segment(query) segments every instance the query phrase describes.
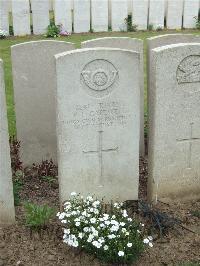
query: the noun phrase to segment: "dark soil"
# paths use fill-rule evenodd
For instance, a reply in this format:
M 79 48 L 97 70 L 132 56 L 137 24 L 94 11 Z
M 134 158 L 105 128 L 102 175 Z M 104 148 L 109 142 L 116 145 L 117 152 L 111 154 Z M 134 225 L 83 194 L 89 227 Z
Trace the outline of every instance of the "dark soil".
M 20 195 L 21 206 L 16 207 L 16 224 L 12 226 L 8 226 L 0 229 L 0 266 L 58 266 L 67 265 L 71 266 L 75 265 L 92 266 L 102 265 L 92 257 L 68 247 L 62 243 L 62 229 L 56 218 L 51 221 L 47 228 L 38 233 L 30 231 L 24 224 L 24 213 L 23 202 L 28 201 L 40 204 L 47 204 L 52 207 L 59 209 L 58 186 L 57 179 L 49 181 L 38 177 L 37 172 L 30 169 L 26 169 L 23 179 L 23 186 Z M 183 227 L 179 227 L 166 231 L 162 238 L 158 237 L 157 231 L 154 231 L 155 240 L 153 248 L 148 248 L 135 265 L 137 266 L 150 265 L 200 265 L 200 220 L 199 216 L 200 206 L 200 201 L 194 201 L 194 202 L 166 204 L 159 202 L 155 208 L 161 212 L 164 212 L 181 220 Z M 139 198 L 145 200 L 146 196 L 147 170 L 147 160 L 140 159 L 140 185 Z M 150 222 L 144 218 L 139 216 L 148 228 L 150 226 Z M 196 262 L 193 264 L 183 264 L 188 262 Z

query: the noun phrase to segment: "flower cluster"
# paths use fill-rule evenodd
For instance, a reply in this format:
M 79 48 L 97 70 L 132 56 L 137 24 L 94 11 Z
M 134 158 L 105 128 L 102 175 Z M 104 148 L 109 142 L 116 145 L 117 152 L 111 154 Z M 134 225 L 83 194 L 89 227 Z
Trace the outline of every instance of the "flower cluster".
M 147 244 L 152 247 L 152 237 L 143 238 L 143 228 L 142 224 L 137 223 L 130 217 L 129 217 L 127 212 L 123 207 L 123 203 L 116 203 L 112 205 L 109 212 L 104 213 L 104 203 L 88 195 L 85 199 L 72 191 L 70 200 L 64 203 L 64 211 L 60 213 L 60 211 L 57 215 L 64 227 L 64 232 L 63 241 L 68 245 L 77 248 L 81 248 L 105 262 L 118 263 L 131 263 L 137 259 L 144 249 L 146 243 Z
M 0 29 L 0 37 L 1 39 L 5 38 L 8 34 L 9 33 L 5 30 Z

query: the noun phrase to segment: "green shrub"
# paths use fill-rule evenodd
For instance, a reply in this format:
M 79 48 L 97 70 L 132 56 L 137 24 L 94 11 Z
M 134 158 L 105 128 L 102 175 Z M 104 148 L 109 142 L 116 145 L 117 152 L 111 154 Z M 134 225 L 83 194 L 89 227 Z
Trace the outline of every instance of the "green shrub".
M 125 18 L 125 22 L 127 26 L 127 31 L 129 32 L 133 32 L 137 31 L 137 25 L 133 24 L 132 21 L 132 15 L 128 15 L 128 16 L 129 17 Z
M 38 230 L 46 228 L 47 224 L 48 224 L 50 219 L 55 215 L 55 209 L 53 208 L 47 207 L 49 206 L 45 205 L 40 206 L 29 202 L 24 204 L 26 214 L 25 216 L 26 222 L 26 226 L 30 227 L 31 229 Z
M 60 27 L 56 25 L 55 24 L 54 22 L 50 22 L 50 24 L 47 28 L 47 31 L 45 35 L 46 37 L 50 37 L 55 38 L 60 36 Z
M 23 182 L 21 180 L 17 179 L 15 181 L 14 179 L 13 186 L 14 201 L 14 205 L 17 206 L 21 205 L 20 204 L 20 197 L 19 193 L 22 188 L 23 184 Z

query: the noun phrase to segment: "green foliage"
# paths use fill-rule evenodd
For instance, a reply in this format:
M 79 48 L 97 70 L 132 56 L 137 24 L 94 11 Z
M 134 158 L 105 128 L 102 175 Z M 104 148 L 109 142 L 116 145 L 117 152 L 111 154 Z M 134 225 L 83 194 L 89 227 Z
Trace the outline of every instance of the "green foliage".
M 190 212 L 192 213 L 191 214 L 196 217 L 199 218 L 200 218 L 200 210 L 194 210 Z
M 39 230 L 46 227 L 49 222 L 49 221 L 55 214 L 55 209 L 53 208 L 51 208 L 46 205 L 42 205 L 42 206 L 27 202 L 27 203 L 24 204 L 25 211 L 26 213 L 26 217 L 25 215 L 26 222 L 25 222 L 28 227 L 35 230 Z
M 195 17 L 196 23 L 196 28 L 200 30 L 200 18 L 199 17 Z
M 129 32 L 133 32 L 137 31 L 137 25 L 133 24 L 132 21 L 132 15 L 128 15 L 128 16 L 129 17 L 125 18 L 125 22 L 127 26 L 127 31 Z
M 154 27 L 153 24 L 149 24 L 148 26 L 148 30 L 151 31 L 155 28 Z
M 20 204 L 20 196 L 19 194 L 22 188 L 23 184 L 23 182 L 21 180 L 17 179 L 15 179 L 13 183 L 13 188 L 14 200 L 14 204 L 15 206 L 19 206 Z
M 45 35 L 46 37 L 50 37 L 55 38 L 61 36 L 59 35 L 60 31 L 60 27 L 56 25 L 55 24 L 53 21 L 51 21 L 49 26 L 47 27 L 47 31 Z

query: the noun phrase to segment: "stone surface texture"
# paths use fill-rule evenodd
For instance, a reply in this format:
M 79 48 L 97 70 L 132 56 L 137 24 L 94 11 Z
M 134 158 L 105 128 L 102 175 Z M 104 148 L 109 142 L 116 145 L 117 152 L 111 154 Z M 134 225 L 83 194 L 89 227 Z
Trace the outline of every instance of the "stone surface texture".
M 0 3 L 0 28 L 6 31 L 7 31 L 8 34 L 9 32 L 9 2 L 6 1 L 8 0 L 1 0 Z
M 99 32 L 108 31 L 108 0 L 91 0 L 91 11 L 92 19 L 91 17 L 92 23 L 92 30 L 95 32 Z
M 124 37 L 107 37 L 103 38 L 100 38 L 87 41 L 81 43 L 81 47 L 84 48 L 106 47 L 111 48 L 117 48 L 131 50 L 139 53 L 140 55 L 140 156 L 144 156 L 145 152 L 144 141 L 144 72 L 143 51 L 143 43 L 141 40 L 132 38 Z
M 31 31 L 30 30 L 30 7 L 29 0 L 19 0 L 17 1 L 12 1 L 12 9 L 13 25 L 14 35 L 17 36 L 30 35 Z
M 136 25 L 138 30 L 146 30 L 147 28 L 148 13 L 149 1 L 147 0 L 132 0 L 132 23 Z
M 9 136 L 8 131 L 7 114 L 6 107 L 5 90 L 4 81 L 3 66 L 3 62 L 0 58 L 0 224 L 11 224 L 15 222 L 15 211 L 14 206 L 13 189 L 12 180 L 11 161 L 10 157 Z
M 139 84 L 139 71 L 140 65 L 139 58 L 139 54 L 131 51 L 125 50 L 105 48 L 97 48 L 95 49 L 84 49 L 56 55 L 57 85 L 57 123 L 58 145 L 58 159 L 60 194 L 61 202 L 69 198 L 70 193 L 73 191 L 79 192 L 84 195 L 93 194 L 99 198 L 103 197 L 107 200 L 136 200 L 138 196 L 139 142 L 139 127 L 140 123 L 139 116 L 140 89 Z
M 57 25 L 61 25 L 62 23 L 62 28 L 68 32 L 72 32 L 72 2 L 68 0 L 55 0 L 55 24 Z
M 111 9 L 112 27 L 112 31 L 127 31 L 127 25 L 125 21 L 128 15 L 128 9 L 127 0 L 114 0 L 116 1 L 111 1 Z
M 153 27 L 153 29 L 162 28 L 164 28 L 164 24 L 165 6 L 165 0 L 150 0 L 149 5 L 149 25 L 152 25 Z
M 25 165 L 31 164 L 35 162 L 40 162 L 45 159 L 52 159 L 56 161 L 56 120 L 55 99 L 56 83 L 55 74 L 54 55 L 58 53 L 74 49 L 74 45 L 71 43 L 56 41 L 46 40 L 42 41 L 28 42 L 12 46 L 11 50 L 12 58 L 13 81 L 16 117 L 17 135 L 18 138 L 21 142 L 21 153 L 22 159 Z
M 183 23 L 183 27 L 186 28 L 195 28 L 196 26 L 196 21 L 195 16 L 197 19 L 200 6 L 199 0 L 185 0 L 184 3 L 184 10 Z
M 151 75 L 152 75 L 149 93 L 149 176 L 148 183 L 149 199 L 154 200 L 165 200 L 186 199 L 191 198 L 195 199 L 200 197 L 200 114 L 200 43 L 176 44 L 160 47 L 153 49 L 152 54 Z
M 48 26 L 50 22 L 49 15 L 49 0 L 31 0 L 32 15 L 33 25 L 33 33 L 37 35 L 46 33 L 47 29 Z
M 74 32 L 78 33 L 85 32 L 89 32 L 90 30 L 90 0 L 74 0 Z
M 166 20 L 167 24 L 167 28 L 172 29 L 180 29 L 182 28 L 182 24 L 183 8 L 183 0 L 173 1 L 175 0 L 168 0 L 167 5 L 167 15 Z

